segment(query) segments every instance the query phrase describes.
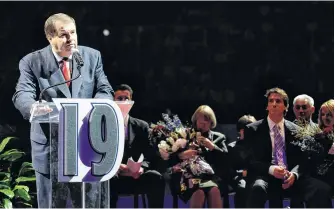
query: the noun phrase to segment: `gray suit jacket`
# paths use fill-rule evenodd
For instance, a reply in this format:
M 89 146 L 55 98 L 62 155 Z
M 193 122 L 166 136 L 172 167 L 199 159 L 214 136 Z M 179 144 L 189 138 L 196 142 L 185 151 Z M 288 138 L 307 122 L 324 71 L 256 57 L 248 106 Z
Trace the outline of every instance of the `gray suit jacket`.
M 21 113 L 25 119 L 29 119 L 31 106 L 37 100 L 42 89 L 61 82 L 65 81 L 61 70 L 57 61 L 52 52 L 50 45 L 42 49 L 31 53 L 22 58 L 19 64 L 20 76 L 16 87 L 16 91 L 12 99 L 15 106 Z M 79 51 L 85 64 L 80 70 L 82 76 L 72 82 L 70 88 L 65 84 L 48 89 L 43 95 L 43 99 L 51 103 L 53 98 L 106 98 L 113 99 L 113 90 L 103 70 L 100 52 L 91 48 L 83 46 L 78 46 Z M 49 128 L 47 124 L 31 124 L 30 136 L 32 148 L 32 159 L 35 170 L 41 173 L 49 174 L 49 157 L 50 143 L 47 136 L 49 135 Z M 72 79 L 79 74 L 75 61 L 72 61 Z

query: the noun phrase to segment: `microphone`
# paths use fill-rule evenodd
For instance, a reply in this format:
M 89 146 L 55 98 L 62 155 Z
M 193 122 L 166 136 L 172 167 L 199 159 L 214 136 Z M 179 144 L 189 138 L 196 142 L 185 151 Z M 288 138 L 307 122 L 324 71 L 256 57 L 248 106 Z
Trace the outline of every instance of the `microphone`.
M 78 49 L 76 48 L 72 48 L 71 51 L 72 51 L 72 55 L 75 60 L 78 66 L 79 65 L 80 67 L 84 66 L 84 63 L 82 58 L 80 54 Z
M 65 84 L 74 80 L 78 79 L 81 75 L 80 69 L 84 64 L 84 63 L 80 54 L 79 55 L 79 50 L 75 48 L 73 48 L 71 49 L 72 53 L 72 57 L 76 60 L 78 72 L 78 75 L 76 77 L 69 80 L 55 84 L 43 89 L 40 93 L 39 98 L 39 103 L 42 103 L 42 98 L 45 91 L 49 89 L 60 85 Z

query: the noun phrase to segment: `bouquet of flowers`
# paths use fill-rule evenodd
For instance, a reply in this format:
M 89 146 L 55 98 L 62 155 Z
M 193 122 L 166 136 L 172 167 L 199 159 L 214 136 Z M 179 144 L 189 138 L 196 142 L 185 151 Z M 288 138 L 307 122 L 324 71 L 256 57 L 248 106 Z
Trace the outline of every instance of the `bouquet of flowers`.
M 202 152 L 201 148 L 198 144 L 196 138 L 200 133 L 197 133 L 192 127 L 188 126 L 184 126 L 177 115 L 175 115 L 171 118 L 166 114 L 162 114 L 164 121 L 160 121 L 156 124 L 151 124 L 149 131 L 149 136 L 152 141 L 155 141 L 159 149 L 161 157 L 165 160 L 168 160 L 172 153 L 176 153 L 177 154 L 181 152 L 190 149 L 198 150 L 198 154 Z M 194 188 L 201 183 L 201 176 L 205 174 L 206 175 L 213 175 L 214 172 L 211 166 L 207 163 L 203 157 L 199 155 L 192 156 L 193 157 L 183 160 L 174 166 L 178 167 L 182 175 L 180 183 L 181 192 L 185 191 L 189 188 Z
M 167 114 L 162 114 L 165 121 L 160 121 L 156 124 L 151 124 L 149 133 L 149 137 L 158 143 L 159 150 L 164 151 L 170 154 L 178 151 L 185 148 L 188 142 L 194 142 L 195 140 L 196 133 L 193 128 L 188 127 L 184 127 L 177 115 L 174 115 L 172 120 Z M 167 157 L 162 156 L 164 160 Z
M 324 175 L 333 164 L 333 160 L 329 160 L 325 158 L 325 155 L 330 154 L 334 155 L 334 136 L 333 132 L 322 131 L 318 126 L 312 127 L 303 126 L 295 133 L 295 137 L 299 140 L 292 141 L 291 144 L 299 147 L 306 155 L 309 160 L 309 165 L 313 164 L 317 167 L 316 171 L 318 175 Z

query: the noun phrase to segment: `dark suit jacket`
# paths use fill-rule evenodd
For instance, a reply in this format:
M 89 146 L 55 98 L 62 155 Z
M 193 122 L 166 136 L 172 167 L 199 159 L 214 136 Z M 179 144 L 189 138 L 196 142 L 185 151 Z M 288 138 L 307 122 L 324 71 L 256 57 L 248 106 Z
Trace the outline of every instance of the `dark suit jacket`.
M 135 162 L 139 159 L 140 155 L 142 154 L 144 155 L 144 159 L 142 163 L 142 167 L 146 170 L 150 169 L 152 166 L 151 164 L 153 160 L 153 158 L 156 152 L 155 153 L 154 147 L 152 143 L 150 143 L 149 136 L 149 127 L 148 123 L 142 120 L 129 116 L 128 127 L 128 136 L 125 142 L 124 153 L 122 161 L 123 164 L 127 164 L 128 158 L 132 157 Z
M 228 149 L 229 153 L 228 155 L 229 161 L 229 170 L 230 168 L 229 178 L 232 182 L 233 184 L 231 185 L 237 184 L 235 183 L 240 181 L 239 180 L 243 178 L 243 170 L 247 170 L 248 164 L 250 157 L 250 149 L 248 149 L 248 145 L 246 140 L 237 139 L 239 140 L 233 142 L 228 145 Z
M 218 132 L 210 131 L 209 131 L 208 136 L 204 136 L 213 141 L 213 142 L 215 146 L 213 150 L 211 151 L 207 150 L 203 147 L 200 149 L 202 149 L 202 153 L 201 155 L 205 157 L 205 159 L 213 168 L 215 172 L 216 173 L 220 173 L 225 169 L 223 165 L 223 161 L 227 154 L 228 154 L 228 150 L 226 145 L 225 142 L 226 138 L 224 134 Z M 177 152 L 171 154 L 168 165 L 170 170 L 172 166 L 173 166 L 182 161 L 183 160 L 180 160 L 178 156 L 181 151 L 177 151 Z
M 228 170 L 226 166 L 227 166 L 228 159 L 226 159 L 228 154 L 228 150 L 226 144 L 225 145 L 226 138 L 224 134 L 218 132 L 210 131 L 209 131 L 208 135 L 208 139 L 209 139 L 214 142 L 215 148 L 211 151 L 205 149 L 201 149 L 203 150 L 203 154 L 206 160 L 212 167 L 216 175 L 220 176 L 221 177 L 225 176 L 227 174 L 226 171 Z
M 12 99 L 15 106 L 21 113 L 25 119 L 29 119 L 31 106 L 38 98 L 41 90 L 52 85 L 65 81 L 61 70 L 53 53 L 50 45 L 42 49 L 31 53 L 22 58 L 19 64 L 20 76 L 16 87 L 16 91 Z M 79 46 L 79 51 L 85 64 L 81 69 L 81 76 L 70 84 L 71 89 L 65 84 L 49 89 L 43 94 L 43 101 L 52 102 L 52 98 L 107 98 L 112 99 L 113 90 L 108 81 L 103 69 L 100 52 L 89 47 Z M 49 156 L 50 144 L 47 137 L 49 132 L 47 124 L 31 124 L 31 130 L 30 134 L 32 149 L 32 159 L 35 170 L 45 174 L 49 173 Z M 72 78 L 78 75 L 78 69 L 75 61 L 72 61 Z
M 272 147 L 270 134 L 267 119 L 265 119 L 249 124 L 245 130 L 245 140 L 250 143 L 251 153 L 251 158 L 248 167 L 248 178 L 251 178 L 259 176 L 267 176 L 272 159 Z M 302 154 L 300 149 L 295 146 L 290 142 L 296 140 L 293 134 L 299 127 L 290 121 L 284 120 L 285 133 L 285 137 L 286 153 L 288 168 L 291 172 L 296 172 L 298 175 L 298 179 L 302 174 L 302 170 L 300 166 Z

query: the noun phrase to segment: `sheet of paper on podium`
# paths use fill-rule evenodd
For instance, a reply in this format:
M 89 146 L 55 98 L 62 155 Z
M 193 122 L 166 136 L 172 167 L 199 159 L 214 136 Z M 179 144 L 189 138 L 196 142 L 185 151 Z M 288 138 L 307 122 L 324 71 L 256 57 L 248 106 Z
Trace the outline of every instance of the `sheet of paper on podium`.
M 115 101 L 115 102 L 119 107 L 121 111 L 124 118 L 126 117 L 132 107 L 134 103 L 134 101 Z
M 137 162 L 135 162 L 132 157 L 129 158 L 127 162 L 127 165 L 131 172 L 138 172 L 140 170 L 144 157 L 142 153 Z

